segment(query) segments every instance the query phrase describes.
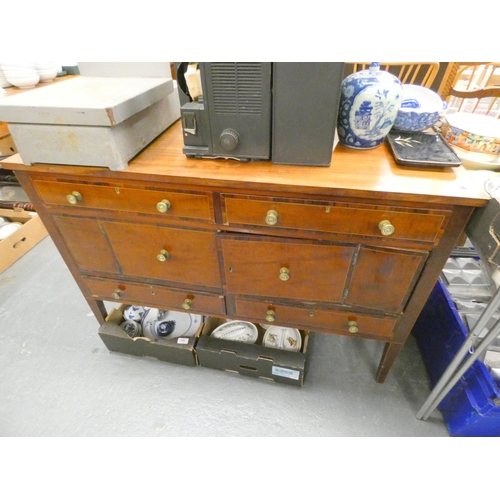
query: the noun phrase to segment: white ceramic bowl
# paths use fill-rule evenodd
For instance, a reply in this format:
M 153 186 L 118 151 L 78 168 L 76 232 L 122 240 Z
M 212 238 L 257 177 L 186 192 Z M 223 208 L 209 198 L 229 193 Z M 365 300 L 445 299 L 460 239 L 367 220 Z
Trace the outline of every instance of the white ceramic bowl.
M 54 67 L 54 69 L 48 70 L 42 70 L 38 71 L 38 73 L 40 77 L 40 81 L 43 82 L 48 82 L 53 80 L 57 75 L 57 71 Z
M 10 222 L 0 227 L 0 240 L 2 240 L 6 238 L 22 227 L 22 224 L 17 222 Z
M 12 222 L 9 218 L 2 216 L 0 216 L 0 227 L 4 225 L 8 224 Z
M 31 88 L 35 86 L 40 80 L 40 76 L 37 74 L 31 75 L 20 77 L 10 77 L 6 75 L 7 81 L 11 84 L 17 87 L 24 89 Z

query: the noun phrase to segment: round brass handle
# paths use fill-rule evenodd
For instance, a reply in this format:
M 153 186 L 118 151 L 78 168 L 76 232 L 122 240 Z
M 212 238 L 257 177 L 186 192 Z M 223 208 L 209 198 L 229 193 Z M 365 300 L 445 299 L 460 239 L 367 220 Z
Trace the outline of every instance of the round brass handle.
M 162 213 L 166 213 L 171 207 L 171 203 L 168 200 L 164 199 L 156 205 L 158 211 Z
M 186 310 L 190 310 L 191 308 L 192 302 L 193 301 L 187 298 L 186 298 L 181 306 L 182 308 Z
M 290 272 L 288 268 L 284 267 L 280 269 L 279 276 L 280 280 L 285 281 L 289 280 L 290 278 Z
M 121 290 L 119 289 L 115 289 L 115 291 L 111 294 L 112 298 L 116 299 L 120 299 L 121 297 Z
M 277 211 L 273 210 L 269 210 L 266 215 L 265 220 L 266 224 L 270 225 L 274 225 L 277 224 L 278 220 L 278 215 Z
M 269 322 L 274 322 L 275 320 L 275 312 L 272 310 L 268 310 L 266 314 L 266 321 Z
M 81 201 L 82 201 L 83 197 L 82 196 L 79 192 L 75 191 L 72 192 L 72 193 L 66 196 L 67 201 L 71 204 L 76 204 Z
M 359 329 L 356 321 L 349 321 L 348 324 L 348 329 L 349 333 L 358 333 L 359 331 Z
M 380 222 L 378 226 L 380 231 L 383 236 L 388 236 L 393 234 L 395 230 L 394 226 L 393 226 L 389 220 L 384 220 Z
M 168 252 L 165 250 L 163 248 L 157 256 L 157 260 L 161 262 L 162 262 L 166 261 L 169 257 L 170 256 Z

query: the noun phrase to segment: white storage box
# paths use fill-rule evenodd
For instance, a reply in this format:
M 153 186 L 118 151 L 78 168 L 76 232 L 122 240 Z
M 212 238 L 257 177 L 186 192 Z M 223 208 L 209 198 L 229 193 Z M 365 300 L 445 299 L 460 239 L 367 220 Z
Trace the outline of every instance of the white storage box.
M 0 99 L 0 120 L 7 123 L 18 152 L 25 164 L 42 163 L 107 167 L 112 170 L 121 170 L 127 167 L 128 161 L 132 158 L 174 122 L 179 117 L 179 104 L 172 78 L 116 77 L 95 77 L 79 76 L 56 84 L 20 93 Z

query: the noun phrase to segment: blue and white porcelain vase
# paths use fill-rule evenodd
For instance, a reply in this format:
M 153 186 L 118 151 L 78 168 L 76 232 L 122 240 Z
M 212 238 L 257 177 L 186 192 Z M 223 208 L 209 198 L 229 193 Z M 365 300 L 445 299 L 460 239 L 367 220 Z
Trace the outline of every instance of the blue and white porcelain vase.
M 401 103 L 403 87 L 398 78 L 388 72 L 380 70 L 380 63 L 372 63 L 369 69 L 357 72 L 345 78 L 342 83 L 337 128 L 340 143 L 346 146 L 357 149 L 373 149 L 382 143 L 394 124 Z

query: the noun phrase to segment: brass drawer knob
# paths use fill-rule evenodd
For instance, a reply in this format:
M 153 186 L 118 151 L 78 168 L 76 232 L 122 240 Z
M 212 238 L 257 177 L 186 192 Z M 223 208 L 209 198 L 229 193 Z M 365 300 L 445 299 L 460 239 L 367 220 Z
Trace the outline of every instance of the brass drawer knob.
M 349 321 L 348 324 L 348 329 L 349 333 L 358 333 L 359 331 L 359 329 L 356 321 Z
M 266 224 L 269 225 L 273 225 L 277 224 L 278 220 L 278 215 L 277 211 L 273 210 L 269 210 L 267 213 L 265 220 Z
M 266 321 L 269 322 L 274 322 L 275 320 L 275 312 L 272 310 L 268 310 L 266 314 Z
M 82 196 L 79 192 L 75 191 L 72 192 L 72 193 L 66 196 L 67 201 L 71 204 L 76 204 L 81 201 L 82 201 L 83 197 Z
M 289 280 L 290 278 L 290 272 L 288 268 L 284 267 L 280 269 L 279 276 L 280 280 L 285 281 Z
M 166 213 L 171 207 L 171 203 L 167 200 L 165 199 L 155 205 L 157 206 L 157 210 L 162 213 Z
M 378 226 L 380 231 L 383 236 L 388 236 L 393 234 L 395 230 L 394 226 L 393 226 L 389 220 L 384 220 L 380 222 Z
M 113 299 L 117 299 L 117 300 L 121 298 L 121 293 L 122 293 L 120 289 L 115 289 L 111 296 L 112 296 Z
M 166 261 L 169 257 L 169 253 L 165 250 L 163 248 L 157 256 L 157 260 L 161 262 L 162 262 Z
M 191 308 L 192 302 L 193 301 L 187 298 L 186 298 L 181 306 L 182 308 L 186 310 L 190 310 Z

